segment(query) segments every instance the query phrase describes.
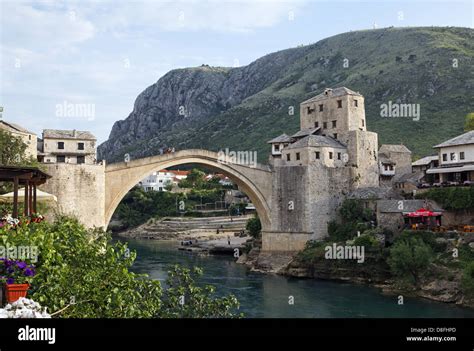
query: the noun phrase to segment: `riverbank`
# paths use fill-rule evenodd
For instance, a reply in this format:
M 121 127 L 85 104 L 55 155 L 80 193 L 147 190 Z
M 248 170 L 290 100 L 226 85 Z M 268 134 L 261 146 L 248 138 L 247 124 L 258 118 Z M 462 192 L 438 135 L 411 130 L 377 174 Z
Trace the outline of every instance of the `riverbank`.
M 389 263 L 390 248 L 376 247 L 365 247 L 364 262 L 360 263 L 353 259 L 327 259 L 325 247 L 333 245 L 329 242 L 315 244 L 296 254 L 288 253 L 261 253 L 257 246 L 238 259 L 238 263 L 245 265 L 251 270 L 266 273 L 274 273 L 293 278 L 301 278 L 354 283 L 379 288 L 382 294 L 421 298 L 465 307 L 474 308 L 474 298 L 472 293 L 463 283 L 466 267 L 471 262 L 474 255 L 474 234 L 462 235 L 450 232 L 449 237 L 443 237 L 439 234 L 429 233 L 410 233 L 409 235 L 422 235 L 433 247 L 433 257 L 417 278 L 415 284 L 394 275 Z
M 210 217 L 167 217 L 160 219 L 151 219 L 145 223 L 134 228 L 114 233 L 115 235 L 123 238 L 161 240 L 176 240 L 180 241 L 185 240 L 215 240 L 225 238 L 228 236 L 234 236 L 234 233 L 239 233 L 245 230 L 246 222 L 253 216 L 232 216 Z

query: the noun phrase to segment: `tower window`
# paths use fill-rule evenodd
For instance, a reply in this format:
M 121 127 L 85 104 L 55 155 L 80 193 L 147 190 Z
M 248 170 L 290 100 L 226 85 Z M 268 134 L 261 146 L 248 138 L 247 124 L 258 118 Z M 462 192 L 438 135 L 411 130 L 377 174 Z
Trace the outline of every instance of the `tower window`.
M 79 142 L 78 145 L 78 150 L 84 150 L 84 143 L 83 142 Z
M 339 151 L 337 154 L 337 159 L 340 160 L 341 160 L 341 154 Z
M 300 154 L 298 151 L 296 154 L 296 160 L 300 160 Z
M 357 107 L 358 107 L 358 100 L 354 100 L 354 106 Z
M 275 144 L 274 146 L 274 150 L 277 151 L 281 150 L 280 149 L 280 145 L 279 144 Z
M 287 161 L 290 161 L 291 159 L 290 154 L 285 155 L 287 156 Z
M 315 157 L 316 159 L 320 159 L 320 152 L 316 151 L 318 152 L 315 152 Z
M 363 128 L 365 125 L 365 121 L 363 118 L 361 121 Z
M 58 149 L 64 149 L 64 142 L 58 142 Z
M 313 110 L 309 105 L 307 108 L 307 114 L 312 114 L 310 113 L 314 112 L 314 108 Z
M 323 110 L 323 104 L 320 104 L 319 107 L 319 111 L 322 112 Z
M 337 106 L 338 108 L 342 108 L 342 100 L 337 100 Z
M 442 157 L 443 161 L 447 161 L 447 154 L 443 154 Z
M 332 128 L 336 128 L 337 122 L 335 119 L 333 122 L 332 120 Z
M 323 122 L 323 129 L 327 129 L 327 122 Z
M 329 152 L 329 159 L 333 159 L 333 152 Z
M 319 127 L 319 122 L 314 122 L 314 127 L 317 128 Z
M 456 153 L 450 153 L 450 159 L 451 161 L 455 161 L 455 157 L 456 159 L 455 154 Z
M 333 135 L 334 139 L 337 139 L 338 135 L 339 134 L 335 133 Z
M 464 152 L 460 152 L 460 159 L 463 160 L 465 159 L 465 153 Z

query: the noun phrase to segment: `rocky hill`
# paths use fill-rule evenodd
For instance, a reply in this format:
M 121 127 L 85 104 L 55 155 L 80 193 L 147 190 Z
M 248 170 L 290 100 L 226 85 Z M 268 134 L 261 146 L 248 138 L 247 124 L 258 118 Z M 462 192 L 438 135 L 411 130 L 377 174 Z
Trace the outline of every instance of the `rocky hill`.
M 329 87 L 345 86 L 365 96 L 368 129 L 379 133 L 379 143 L 404 143 L 418 156 L 434 153 L 431 146 L 462 132 L 464 116 L 474 110 L 474 30 L 468 28 L 421 27 L 417 28 L 388 28 L 345 33 L 322 40 L 314 44 L 285 50 L 267 55 L 244 67 L 230 68 L 204 66 L 170 71 L 138 96 L 131 114 L 124 120 L 117 121 L 113 127 L 108 140 L 99 146 L 99 157 L 111 161 L 123 160 L 124 154 L 128 153 L 134 158 L 156 154 L 161 147 L 194 148 L 244 150 L 257 150 L 260 163 L 267 160 L 269 149 L 266 141 L 284 132 L 291 133 L 299 130 L 299 103 Z M 420 121 L 415 121 L 409 118 L 382 118 L 380 114 L 381 104 L 391 102 L 420 104 Z

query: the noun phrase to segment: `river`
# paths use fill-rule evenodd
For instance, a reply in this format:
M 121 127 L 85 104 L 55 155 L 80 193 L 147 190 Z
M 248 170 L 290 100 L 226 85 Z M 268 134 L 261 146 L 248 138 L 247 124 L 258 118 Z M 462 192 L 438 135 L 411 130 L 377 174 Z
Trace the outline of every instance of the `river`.
M 176 243 L 150 240 L 128 240 L 129 247 L 137 252 L 137 258 L 132 268 L 134 272 L 148 274 L 151 278 L 164 281 L 170 268 L 175 264 L 191 268 L 198 265 L 205 271 L 200 282 L 216 286 L 217 295 L 234 294 L 240 302 L 240 312 L 244 312 L 244 317 L 307 318 L 358 317 L 393 317 L 450 318 L 474 317 L 474 310 L 417 298 L 405 297 L 403 305 L 399 305 L 397 297 L 384 295 L 376 288 L 345 283 L 308 279 L 289 278 L 276 275 L 253 272 L 241 265 L 235 263 L 233 257 L 221 256 L 211 256 L 203 257 L 176 249 Z M 291 296 L 294 302 L 290 304 Z

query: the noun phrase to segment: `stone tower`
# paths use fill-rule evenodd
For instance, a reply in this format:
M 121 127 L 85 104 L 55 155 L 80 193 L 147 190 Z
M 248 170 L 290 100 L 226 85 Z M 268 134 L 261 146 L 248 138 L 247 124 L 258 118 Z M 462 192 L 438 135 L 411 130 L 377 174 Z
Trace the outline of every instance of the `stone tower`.
M 327 89 L 322 93 L 301 103 L 300 108 L 300 131 L 290 136 L 284 134 L 270 141 L 272 148 L 270 163 L 274 167 L 272 211 L 272 231 L 266 235 L 263 244 L 264 250 L 289 251 L 303 249 L 306 241 L 322 239 L 326 236 L 328 223 L 337 217 L 337 210 L 348 193 L 358 188 L 379 186 L 378 149 L 378 134 L 367 131 L 366 126 L 363 96 L 344 87 L 332 89 Z

